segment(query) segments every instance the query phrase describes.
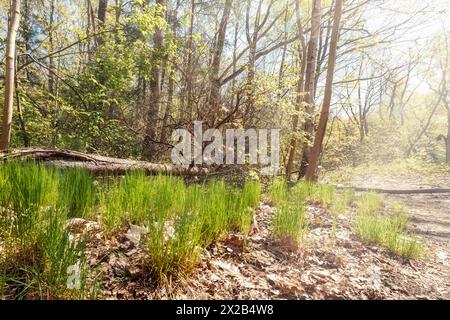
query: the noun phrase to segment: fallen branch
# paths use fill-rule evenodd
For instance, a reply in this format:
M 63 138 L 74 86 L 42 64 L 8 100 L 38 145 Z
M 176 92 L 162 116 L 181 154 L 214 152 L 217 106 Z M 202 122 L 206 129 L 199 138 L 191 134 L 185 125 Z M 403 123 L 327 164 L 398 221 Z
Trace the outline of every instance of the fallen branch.
M 80 167 L 85 168 L 95 175 L 122 175 L 129 171 L 136 170 L 144 170 L 148 175 L 167 174 L 183 176 L 204 176 L 209 174 L 208 168 L 202 168 L 194 166 L 184 165 L 159 164 L 135 160 L 114 158 L 97 155 L 93 155 L 75 151 L 57 149 L 35 148 L 26 148 L 24 149 L 17 149 L 0 152 L 0 161 L 28 160 L 41 161 L 47 164 L 62 168 L 73 167 Z
M 351 187 L 337 186 L 337 189 L 352 189 L 356 191 L 363 192 L 374 192 L 378 193 L 395 194 L 427 194 L 446 193 L 450 193 L 450 189 L 448 188 L 438 188 L 416 189 L 385 189 L 375 188 L 355 187 Z

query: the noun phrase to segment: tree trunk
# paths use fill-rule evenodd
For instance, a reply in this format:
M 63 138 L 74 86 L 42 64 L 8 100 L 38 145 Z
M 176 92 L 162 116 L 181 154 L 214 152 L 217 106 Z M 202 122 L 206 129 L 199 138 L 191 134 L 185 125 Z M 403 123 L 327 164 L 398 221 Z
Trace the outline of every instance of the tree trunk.
M 24 147 L 29 147 L 30 145 L 30 140 L 27 132 L 22 110 L 21 101 L 19 93 L 19 85 L 17 77 L 15 77 L 15 92 L 17 108 L 17 112 L 19 123 L 21 130 L 21 134 L 24 145 Z M 17 74 L 17 60 L 16 58 L 15 70 L 15 74 Z
M 161 58 L 163 49 L 163 29 L 158 26 L 153 36 L 154 42 L 154 50 L 153 61 L 151 69 L 151 78 L 149 83 L 150 87 L 150 104 L 147 115 L 146 124 L 146 130 L 144 140 L 144 144 L 143 153 L 145 158 L 151 160 L 155 158 L 156 148 L 158 115 L 159 116 L 161 101 L 161 89 L 160 84 L 161 80 L 162 62 Z M 165 0 L 156 0 L 157 5 L 164 7 L 165 5 Z M 161 12 L 159 16 L 163 17 L 163 12 Z
M 299 114 L 301 106 L 304 100 L 303 94 L 305 86 L 304 80 L 306 65 L 307 48 L 306 47 L 300 13 L 299 10 L 299 4 L 300 3 L 296 2 L 296 18 L 297 22 L 300 41 L 299 56 L 299 60 L 301 64 L 300 71 L 300 75 L 297 83 L 296 102 L 296 112 L 292 118 L 292 129 L 294 134 L 297 132 L 299 119 Z M 294 162 L 296 154 L 297 144 L 297 138 L 294 136 L 290 141 L 290 145 L 288 159 L 286 167 L 286 179 L 291 181 L 291 177 L 294 166 Z
M 20 10 L 21 0 L 11 0 L 10 17 L 10 21 L 8 26 L 7 43 L 5 56 L 6 58 L 5 83 L 4 95 L 3 118 L 1 142 L 0 149 L 4 150 L 9 148 L 12 121 L 12 117 L 14 94 L 15 72 L 15 53 L 17 32 L 20 20 Z
M 84 168 L 95 175 L 122 175 L 137 170 L 141 170 L 145 171 L 147 175 L 167 174 L 181 176 L 191 176 L 198 177 L 205 176 L 212 172 L 206 168 L 192 167 L 188 165 L 177 165 L 163 164 L 125 159 L 107 157 L 98 155 L 94 155 L 68 150 L 40 148 L 30 148 L 26 149 L 14 149 L 7 152 L 0 152 L 0 162 L 8 161 L 27 160 L 31 159 L 37 162 L 42 162 L 48 165 L 60 168 L 66 168 L 79 167 Z
M 323 139 L 325 135 L 329 114 L 332 92 L 332 88 L 336 58 L 337 44 L 339 36 L 340 24 L 342 13 L 342 4 L 343 0 L 336 0 L 336 3 L 334 11 L 334 19 L 332 33 L 330 43 L 330 49 L 328 61 L 327 77 L 325 87 L 324 99 L 321 113 L 318 128 L 315 136 L 313 148 L 311 150 L 310 161 L 304 178 L 309 181 L 316 180 L 317 178 L 316 174 L 320 155 L 322 148 Z
M 445 140 L 446 146 L 446 162 L 449 166 L 450 164 L 450 106 L 447 105 L 447 136 Z
M 224 9 L 220 23 L 218 32 L 214 48 L 211 65 L 210 84 L 209 105 L 211 109 L 208 111 L 212 114 L 217 110 L 220 103 L 220 88 L 221 86 L 219 76 L 221 58 L 224 46 L 225 39 L 227 26 L 232 4 L 233 0 L 226 0 L 225 3 Z
M 247 1 L 246 16 L 246 35 L 249 48 L 249 52 L 247 68 L 246 99 L 243 121 L 244 128 L 253 115 L 255 95 L 255 86 L 254 82 L 255 74 L 256 51 L 257 47 L 259 26 L 262 2 L 262 0 L 259 0 L 257 11 L 255 13 L 255 17 L 253 34 L 250 30 L 250 21 L 251 1 L 249 0 Z
M 176 67 L 173 62 L 167 61 L 169 67 L 168 84 L 167 101 L 163 119 L 162 123 L 161 134 L 161 141 L 166 142 L 169 140 L 169 134 L 168 129 L 169 119 L 172 113 L 173 107 L 174 93 L 175 87 Z M 177 39 L 177 27 L 178 21 L 177 12 L 179 8 L 180 4 L 180 0 L 177 0 L 176 6 L 174 10 L 169 15 L 168 19 L 170 23 L 172 31 L 172 35 L 174 39 Z
M 99 0 L 98 12 L 97 13 L 98 23 L 98 27 L 99 31 L 103 31 L 106 21 L 106 14 L 107 10 L 108 0 Z M 98 40 L 98 45 L 102 45 L 104 42 L 103 36 L 101 35 L 99 35 Z
M 190 18 L 189 27 L 187 38 L 187 56 L 184 62 L 185 69 L 184 73 L 185 73 L 184 79 L 185 83 L 183 88 L 183 92 L 180 99 L 181 111 L 179 118 L 182 123 L 191 122 L 192 120 L 192 116 L 194 112 L 192 92 L 193 91 L 194 73 L 195 69 L 193 65 L 193 34 L 195 7 L 195 0 L 191 0 L 191 3 L 189 17 Z
M 312 116 L 314 111 L 313 105 L 314 101 L 314 91 L 315 75 L 317 59 L 317 53 L 318 39 L 320 34 L 321 6 L 321 0 L 314 0 L 311 16 L 311 29 L 310 38 L 308 44 L 306 59 L 302 64 L 306 62 L 305 81 L 304 88 L 305 94 L 303 98 L 299 100 L 297 105 L 303 102 L 307 103 L 305 110 L 307 115 L 303 129 L 307 132 L 312 132 L 313 126 Z M 296 138 L 291 139 L 288 162 L 286 172 L 287 179 L 290 179 L 296 154 Z M 308 145 L 304 142 L 303 149 L 302 160 L 301 160 L 299 176 L 303 176 L 307 163 Z M 298 120 L 294 119 L 294 130 L 296 130 Z

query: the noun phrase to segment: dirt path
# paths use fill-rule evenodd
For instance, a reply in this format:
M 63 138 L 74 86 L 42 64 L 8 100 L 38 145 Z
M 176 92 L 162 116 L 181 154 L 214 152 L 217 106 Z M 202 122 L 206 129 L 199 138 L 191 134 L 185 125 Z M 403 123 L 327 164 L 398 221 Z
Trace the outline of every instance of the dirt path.
M 450 283 L 450 194 L 446 193 L 442 194 L 386 194 L 384 196 L 388 203 L 399 202 L 403 203 L 407 208 L 406 213 L 411 222 L 411 231 L 425 240 L 430 249 L 429 256 L 431 260 L 435 260 L 437 269 L 445 275 L 444 281 Z M 366 175 L 362 176 L 354 177 L 353 184 L 364 187 L 391 189 L 414 189 L 437 188 L 446 188 L 450 187 L 450 176 L 434 176 L 430 177 L 412 176 L 394 176 Z M 449 293 L 446 298 L 450 298 Z

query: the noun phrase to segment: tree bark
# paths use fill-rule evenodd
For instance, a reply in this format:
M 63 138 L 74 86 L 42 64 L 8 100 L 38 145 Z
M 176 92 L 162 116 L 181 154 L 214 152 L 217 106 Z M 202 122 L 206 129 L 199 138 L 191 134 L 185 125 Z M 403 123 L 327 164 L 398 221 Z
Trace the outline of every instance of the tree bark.
M 313 103 L 314 105 L 314 88 L 316 73 L 315 75 L 317 60 L 317 53 L 318 41 L 320 33 L 320 26 L 322 7 L 321 0 L 314 0 L 311 16 L 311 29 L 310 38 L 308 44 L 306 59 L 306 66 L 305 75 L 304 94 L 303 98 L 299 100 L 300 104 L 304 101 L 306 103 L 305 112 L 307 115 L 303 128 L 305 132 L 313 133 L 313 123 L 312 118 L 314 110 Z M 291 141 L 286 175 L 290 180 L 296 153 L 296 140 Z M 309 147 L 307 143 L 303 143 L 302 159 L 300 164 L 299 177 L 303 176 L 308 160 Z
M 167 174 L 183 176 L 205 176 L 211 172 L 207 168 L 193 167 L 186 165 L 174 165 L 154 163 L 149 162 L 115 158 L 94 155 L 68 150 L 40 148 L 29 148 L 27 149 L 17 149 L 6 152 L 0 152 L 0 161 L 11 161 L 32 159 L 49 165 L 61 168 L 76 167 L 82 167 L 89 171 L 95 175 L 122 175 L 135 170 L 144 170 L 148 175 Z
M 167 101 L 161 128 L 161 141 L 166 142 L 169 140 L 169 133 L 168 131 L 169 119 L 172 114 L 175 87 L 176 67 L 173 62 L 167 61 L 169 68 L 167 97 Z M 173 39 L 177 39 L 177 29 L 178 19 L 177 12 L 179 8 L 180 4 L 180 0 L 177 0 L 176 6 L 174 10 L 168 15 L 168 19 L 171 26 Z
M 306 138 L 311 140 L 314 133 L 314 101 L 315 93 L 314 91 L 317 74 L 315 74 L 318 55 L 318 42 L 320 34 L 321 15 L 322 13 L 321 0 L 315 0 L 314 3 L 312 17 L 311 36 L 308 48 L 308 53 L 306 74 L 305 83 L 305 99 L 306 105 L 305 109 L 306 117 L 304 127 L 303 129 L 306 134 Z M 307 140 L 306 140 L 303 146 L 298 178 L 302 178 L 305 174 L 309 164 L 310 150 L 311 149 Z
M 311 150 L 310 161 L 306 171 L 305 178 L 308 181 L 312 181 L 317 179 L 316 175 L 319 159 L 321 153 L 323 140 L 325 134 L 328 121 L 332 92 L 332 88 L 336 58 L 337 47 L 338 37 L 339 39 L 340 22 L 342 14 L 342 10 L 343 0 L 336 0 L 336 3 L 334 11 L 334 19 L 332 33 L 330 43 L 330 49 L 328 61 L 327 77 L 325 87 L 324 99 L 321 113 L 318 128 L 315 136 L 313 148 Z
M 10 21 L 8 27 L 7 43 L 5 56 L 6 58 L 5 83 L 4 95 L 3 118 L 1 141 L 0 149 L 4 150 L 9 148 L 12 123 L 12 116 L 14 96 L 15 70 L 16 52 L 15 53 L 16 45 L 16 39 L 21 15 L 20 10 L 21 0 L 11 0 L 10 17 Z
M 108 0 L 99 0 L 98 12 L 97 13 L 98 23 L 98 27 L 99 31 L 103 31 L 106 21 L 106 14 L 107 10 Z M 98 40 L 98 45 L 100 45 L 104 44 L 104 40 L 103 35 L 99 35 Z
M 447 129 L 447 136 L 445 140 L 446 144 L 446 161 L 447 165 L 450 165 L 450 109 L 448 110 Z
M 301 64 L 299 74 L 299 79 L 297 83 L 296 92 L 296 112 L 292 118 L 292 130 L 294 134 L 298 131 L 299 114 L 304 99 L 303 92 L 304 94 L 305 84 L 304 79 L 305 75 L 306 63 L 307 49 L 304 37 L 304 33 L 302 25 L 299 6 L 299 2 L 296 2 L 296 17 L 298 28 L 298 32 L 300 40 L 299 55 L 299 60 Z M 289 152 L 288 159 L 286 167 L 286 178 L 288 181 L 291 180 L 292 171 L 293 171 L 297 147 L 297 137 L 292 137 L 290 141 Z
M 147 113 L 146 126 L 146 130 L 144 140 L 143 153 L 145 158 L 151 160 L 155 158 L 156 148 L 158 115 L 159 117 L 161 100 L 161 89 L 160 82 L 161 84 L 162 63 L 163 39 L 163 31 L 161 27 L 157 27 L 153 36 L 154 44 L 154 48 L 153 61 L 151 69 L 151 77 L 149 85 L 150 87 L 150 105 Z M 159 7 L 165 7 L 165 0 L 157 0 L 156 2 Z M 160 16 L 163 17 L 163 12 L 160 12 Z
M 221 20 L 219 26 L 218 34 L 216 39 L 211 63 L 210 84 L 209 105 L 211 109 L 208 111 L 212 114 L 217 110 L 220 103 L 220 89 L 221 85 L 219 75 L 221 59 L 223 51 L 227 27 L 229 17 L 233 0 L 226 0 Z

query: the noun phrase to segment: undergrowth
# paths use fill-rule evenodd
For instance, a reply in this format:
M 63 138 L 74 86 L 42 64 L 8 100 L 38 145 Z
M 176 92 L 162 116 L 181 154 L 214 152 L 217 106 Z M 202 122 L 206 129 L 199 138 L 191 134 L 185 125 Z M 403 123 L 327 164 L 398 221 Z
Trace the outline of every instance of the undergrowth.
M 97 182 L 88 171 L 78 168 L 61 170 L 33 163 L 12 162 L 0 165 L 0 249 L 2 253 L 0 264 L 0 295 L 11 295 L 15 298 L 28 298 L 32 297 L 47 298 L 86 297 L 91 294 L 83 285 L 87 278 L 87 271 L 83 266 L 83 243 L 72 241 L 65 226 L 68 218 L 80 217 L 97 220 L 107 235 L 131 224 L 146 226 L 149 232 L 145 239 L 148 252 L 147 265 L 157 278 L 167 280 L 181 273 L 190 273 L 197 264 L 201 250 L 232 232 L 241 232 L 245 239 L 251 228 L 254 210 L 260 200 L 260 186 L 258 182 L 248 181 L 240 188 L 227 185 L 222 179 L 203 184 L 187 185 L 181 178 L 161 175 L 149 177 L 142 171 L 135 171 L 116 179 Z M 68 269 L 79 265 L 82 282 L 77 290 L 67 290 Z
M 362 195 L 358 203 L 357 214 L 354 226 L 355 231 L 361 238 L 364 242 L 381 245 L 396 254 L 406 258 L 417 258 L 422 255 L 424 248 L 423 244 L 418 241 L 415 237 L 408 234 L 407 229 L 408 221 L 406 217 L 400 214 L 389 215 L 383 214 L 380 211 L 383 205 L 383 201 L 382 197 L 374 193 L 367 193 Z

